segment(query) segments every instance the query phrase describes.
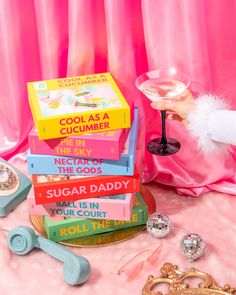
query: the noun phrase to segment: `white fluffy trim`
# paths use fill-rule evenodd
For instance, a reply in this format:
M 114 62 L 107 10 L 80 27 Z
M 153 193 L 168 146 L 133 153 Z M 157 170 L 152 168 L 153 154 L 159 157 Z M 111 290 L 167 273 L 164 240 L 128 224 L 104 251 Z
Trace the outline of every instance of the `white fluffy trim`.
M 196 106 L 195 111 L 188 116 L 188 121 L 189 123 L 188 128 L 192 135 L 197 139 L 199 148 L 205 153 L 215 153 L 219 154 L 227 152 L 228 146 L 229 145 L 215 141 L 209 137 L 207 120 L 210 113 L 217 110 L 224 110 L 228 108 L 226 103 L 222 99 L 215 95 L 205 94 L 201 94 L 196 100 Z

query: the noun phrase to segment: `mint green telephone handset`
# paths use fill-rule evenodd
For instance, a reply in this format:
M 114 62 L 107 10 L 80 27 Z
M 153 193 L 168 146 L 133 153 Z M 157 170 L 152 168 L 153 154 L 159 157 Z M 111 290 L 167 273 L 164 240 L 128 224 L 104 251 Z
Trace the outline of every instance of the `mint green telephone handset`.
M 63 262 L 64 262 L 63 271 L 64 279 L 68 284 L 72 285 L 76 285 L 81 284 L 87 281 L 90 275 L 90 265 L 88 261 L 84 257 L 78 256 L 63 246 L 56 243 L 40 236 L 37 236 L 33 230 L 29 227 L 25 226 L 21 226 L 10 230 L 7 239 L 8 246 L 10 250 L 14 253 L 18 255 L 23 255 L 27 254 L 34 248 L 39 248 L 41 249 L 53 257 Z

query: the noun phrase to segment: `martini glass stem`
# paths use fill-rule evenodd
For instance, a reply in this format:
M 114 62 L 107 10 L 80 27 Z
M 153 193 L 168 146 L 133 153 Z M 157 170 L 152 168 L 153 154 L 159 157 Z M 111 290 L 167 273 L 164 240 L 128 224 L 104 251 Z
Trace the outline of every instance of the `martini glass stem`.
M 162 128 L 162 134 L 160 143 L 164 145 L 167 145 L 166 130 L 166 111 L 161 111 Z

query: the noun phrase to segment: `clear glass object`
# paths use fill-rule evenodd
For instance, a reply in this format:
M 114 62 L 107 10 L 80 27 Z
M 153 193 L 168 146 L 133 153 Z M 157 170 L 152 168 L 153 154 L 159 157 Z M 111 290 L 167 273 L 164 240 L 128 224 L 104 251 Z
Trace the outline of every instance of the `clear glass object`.
M 171 108 L 171 103 L 176 100 L 179 96 L 183 94 L 190 84 L 190 80 L 187 74 L 179 71 L 175 68 L 171 68 L 165 69 L 156 70 L 144 73 L 137 78 L 135 84 L 138 89 L 149 99 L 153 102 L 166 102 L 170 103 L 170 110 Z M 165 122 L 166 118 L 166 111 L 161 111 L 162 125 L 162 136 L 159 138 L 154 138 L 147 144 L 147 148 L 150 153 L 157 155 L 164 156 L 173 154 L 177 152 L 180 148 L 180 143 L 176 139 L 172 138 L 167 138 L 166 133 L 166 126 Z
M 157 212 L 151 215 L 150 215 L 146 224 L 147 231 L 155 238 L 161 238 L 165 237 L 170 234 L 171 228 L 171 222 L 168 216 L 165 215 Z
M 189 260 L 191 262 L 199 258 L 203 255 L 205 247 L 205 243 L 203 239 L 199 235 L 194 233 L 191 233 L 186 235 L 181 239 L 180 244 L 180 249 L 181 251 Z

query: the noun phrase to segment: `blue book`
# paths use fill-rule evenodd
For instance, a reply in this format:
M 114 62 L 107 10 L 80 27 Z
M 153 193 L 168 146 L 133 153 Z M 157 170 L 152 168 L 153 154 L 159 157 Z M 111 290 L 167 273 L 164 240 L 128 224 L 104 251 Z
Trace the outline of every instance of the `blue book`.
M 136 146 L 137 142 L 138 122 L 138 111 L 136 108 L 134 111 L 134 120 L 124 147 L 124 149 L 119 160 L 88 159 L 74 157 L 56 156 L 36 154 L 32 154 L 29 152 L 27 156 L 28 166 L 28 172 L 31 174 L 47 174 L 80 175 L 87 176 L 110 175 L 134 175 L 135 158 Z

